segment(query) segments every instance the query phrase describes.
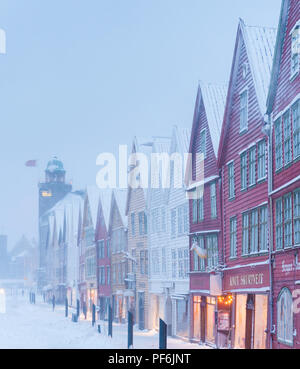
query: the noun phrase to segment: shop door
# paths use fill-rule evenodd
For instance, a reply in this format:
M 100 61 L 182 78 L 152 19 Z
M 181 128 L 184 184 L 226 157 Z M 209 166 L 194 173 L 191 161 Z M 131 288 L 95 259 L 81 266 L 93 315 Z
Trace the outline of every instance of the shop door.
M 193 338 L 197 340 L 198 341 L 200 341 L 201 337 L 201 328 L 200 330 L 201 324 L 201 320 L 200 316 L 201 312 L 201 297 L 197 296 L 194 296 L 193 301 Z
M 200 329 L 201 337 L 201 342 L 205 343 L 206 337 L 205 333 L 206 331 L 206 297 L 202 297 L 201 300 L 201 312 L 200 316 L 201 320 L 201 325 Z
M 139 328 L 140 330 L 144 330 L 145 328 L 145 316 L 144 309 L 145 297 L 144 292 L 140 292 L 138 293 L 138 297 L 139 315 Z
M 254 316 L 254 312 L 255 296 L 253 295 L 248 295 L 246 309 L 246 325 L 245 344 L 245 349 L 252 349 L 253 347 L 253 330 Z

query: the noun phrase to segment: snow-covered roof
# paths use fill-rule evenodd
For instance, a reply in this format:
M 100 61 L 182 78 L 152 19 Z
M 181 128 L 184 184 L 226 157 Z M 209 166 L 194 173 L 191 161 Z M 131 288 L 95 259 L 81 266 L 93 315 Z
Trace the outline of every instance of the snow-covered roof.
M 219 143 L 221 132 L 226 100 L 228 85 L 226 84 L 218 84 L 206 83 L 202 81 L 199 84 L 200 91 L 204 106 L 209 127 L 213 148 L 216 156 L 217 156 Z M 199 107 L 201 99 L 199 99 Z
M 113 192 L 118 208 L 123 222 L 124 227 L 127 227 L 128 223 L 127 225 L 126 207 L 127 195 L 127 189 L 114 189 Z
M 86 190 L 86 194 L 87 196 L 91 214 L 94 230 L 96 228 L 97 224 L 97 218 L 98 210 L 100 195 L 100 190 L 97 186 L 93 186 L 89 185 L 91 186 L 87 186 Z
M 100 201 L 104 219 L 105 224 L 107 229 L 108 229 L 109 225 L 110 212 L 111 208 L 111 203 L 112 189 L 108 189 L 101 189 L 100 192 Z
M 277 29 L 268 27 L 249 26 L 242 20 L 240 20 L 240 25 L 244 40 L 255 85 L 259 103 L 262 114 L 265 114 L 267 97 L 268 95 L 273 61 L 273 57 L 275 48 Z

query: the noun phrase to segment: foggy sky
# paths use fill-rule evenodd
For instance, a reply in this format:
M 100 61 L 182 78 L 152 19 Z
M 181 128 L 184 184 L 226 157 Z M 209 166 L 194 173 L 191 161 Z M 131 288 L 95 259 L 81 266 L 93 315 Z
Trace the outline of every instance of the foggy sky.
M 0 193 L 0 233 L 8 233 L 10 248 L 24 232 L 29 239 L 37 235 L 38 180 L 43 178 L 43 172 L 48 160 L 55 154 L 64 162 L 68 180 L 72 180 L 75 189 L 84 188 L 86 184 L 94 184 L 98 169 L 95 164 L 97 155 L 103 152 L 116 152 L 119 144 L 130 143 L 132 136 L 170 135 L 172 126 L 191 127 L 198 80 L 217 83 L 228 81 L 238 21 L 241 16 L 248 25 L 277 26 L 281 0 L 147 0 L 0 0 L 0 27 L 7 32 L 7 55 L 0 55 L 0 164 L 1 170 Z M 25 167 L 24 162 L 31 159 L 39 159 L 39 169 Z

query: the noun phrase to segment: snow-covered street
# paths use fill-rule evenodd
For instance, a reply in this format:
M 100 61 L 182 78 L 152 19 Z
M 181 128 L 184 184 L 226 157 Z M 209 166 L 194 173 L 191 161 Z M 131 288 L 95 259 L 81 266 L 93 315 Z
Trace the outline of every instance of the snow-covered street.
M 71 321 L 71 311 L 69 311 L 69 317 L 65 319 L 65 311 L 63 306 L 57 306 L 53 313 L 51 306 L 42 302 L 40 298 L 37 298 L 36 305 L 31 305 L 27 296 L 23 297 L 20 295 L 16 296 L 6 296 L 5 309 L 5 313 L 0 313 L 0 349 L 111 349 L 127 349 L 127 325 L 113 324 L 113 338 L 107 337 L 107 322 L 101 322 L 101 334 L 99 334 L 96 327 L 92 327 L 91 321 L 80 320 L 77 324 Z M 158 334 L 154 331 L 142 331 L 134 330 L 134 348 L 139 349 L 158 349 Z M 206 347 L 188 343 L 178 339 L 168 338 L 168 348 L 173 349 L 197 349 Z

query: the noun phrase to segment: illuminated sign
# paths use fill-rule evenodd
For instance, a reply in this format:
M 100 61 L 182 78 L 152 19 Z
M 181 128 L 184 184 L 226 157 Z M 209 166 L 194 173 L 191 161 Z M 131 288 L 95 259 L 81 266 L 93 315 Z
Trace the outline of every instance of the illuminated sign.
M 52 197 L 52 195 L 51 191 L 42 191 L 42 197 Z

